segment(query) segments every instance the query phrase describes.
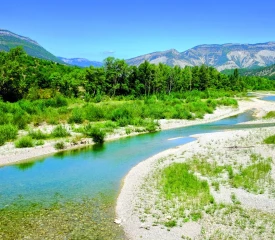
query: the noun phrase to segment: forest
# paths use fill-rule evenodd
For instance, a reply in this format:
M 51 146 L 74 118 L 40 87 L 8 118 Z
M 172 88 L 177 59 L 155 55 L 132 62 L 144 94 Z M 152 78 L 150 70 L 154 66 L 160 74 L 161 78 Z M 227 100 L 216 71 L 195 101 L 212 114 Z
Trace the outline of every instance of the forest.
M 153 132 L 158 130 L 158 119 L 190 119 L 203 118 L 206 113 L 212 113 L 218 105 L 238 107 L 238 102 L 233 97 L 247 95 L 246 90 L 275 90 L 275 81 L 258 77 L 246 77 L 240 76 L 237 69 L 229 76 L 220 73 L 214 68 L 203 65 L 195 67 L 172 67 L 162 64 L 154 65 L 146 61 L 137 67 L 127 65 L 126 61 L 109 57 L 104 62 L 104 66 L 99 68 L 92 67 L 84 68 L 69 66 L 28 56 L 21 48 L 16 48 L 8 52 L 0 52 L 0 146 L 6 142 L 16 140 L 18 136 L 18 130 L 23 129 L 26 133 L 24 137 L 15 142 L 15 147 L 29 147 L 44 144 L 45 139 L 70 137 L 72 132 L 77 140 L 73 136 L 67 141 L 75 142 L 84 137 L 93 138 L 94 142 L 102 143 L 106 134 L 112 133 L 116 128 L 123 128 L 127 135 L 133 132 Z M 49 134 L 36 129 L 43 124 L 56 125 Z M 63 148 L 62 143 L 58 148 Z
M 215 68 L 204 65 L 200 66 L 180 68 L 179 66 L 171 67 L 167 65 L 159 63 L 157 66 L 146 61 L 137 67 L 128 65 L 124 60 L 116 59 L 112 57 L 108 57 L 104 62 L 104 66 L 99 68 L 92 67 L 86 68 L 81 68 L 65 65 L 28 56 L 21 47 L 17 47 L 8 52 L 0 52 L 0 97 L 4 101 L 15 102 L 21 99 L 27 99 L 31 100 L 52 98 L 58 93 L 66 97 L 73 98 L 81 97 L 87 100 L 94 99 L 100 100 L 103 96 L 115 97 L 122 96 L 130 96 L 133 98 L 140 98 L 153 95 L 169 95 L 173 93 L 182 94 L 188 91 L 204 91 L 210 89 L 214 90 L 233 91 L 239 92 L 249 90 L 267 90 L 274 89 L 275 85 L 275 81 L 259 77 L 241 76 L 236 68 L 231 75 L 220 74 Z

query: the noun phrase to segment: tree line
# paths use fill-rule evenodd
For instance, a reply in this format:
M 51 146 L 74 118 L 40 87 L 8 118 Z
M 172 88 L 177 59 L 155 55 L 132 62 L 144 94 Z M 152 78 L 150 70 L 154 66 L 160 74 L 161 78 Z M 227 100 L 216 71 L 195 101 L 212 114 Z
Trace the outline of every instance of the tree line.
M 104 66 L 99 68 L 97 67 L 82 68 L 65 65 L 28 56 L 20 46 L 7 52 L 0 52 L 0 97 L 5 101 L 14 102 L 24 98 L 33 100 L 41 98 L 50 98 L 60 93 L 67 97 L 77 97 L 84 96 L 89 98 L 93 98 L 106 95 L 111 97 L 131 95 L 138 98 L 139 97 L 162 94 L 181 93 L 194 90 L 203 91 L 207 89 L 221 89 L 227 91 L 266 90 L 270 90 L 275 89 L 275 81 L 255 76 L 240 76 L 237 69 L 230 75 L 226 75 L 221 73 L 214 68 L 205 65 L 192 67 L 187 66 L 183 68 L 177 66 L 173 67 L 160 63 L 158 65 L 150 64 L 147 60 L 138 66 L 130 66 L 123 60 L 110 57 L 104 60 Z

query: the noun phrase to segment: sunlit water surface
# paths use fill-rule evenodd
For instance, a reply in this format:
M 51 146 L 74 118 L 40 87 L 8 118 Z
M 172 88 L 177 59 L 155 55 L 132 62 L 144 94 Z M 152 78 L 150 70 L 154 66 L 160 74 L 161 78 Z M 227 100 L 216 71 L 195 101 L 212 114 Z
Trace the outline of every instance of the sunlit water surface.
M 242 114 L 232 117 L 211 123 L 162 131 L 160 132 L 125 138 L 105 143 L 103 146 L 93 146 L 78 150 L 61 153 L 29 162 L 0 168 L 0 209 L 4 209 L 2 213 L 6 216 L 14 213 L 11 206 L 24 207 L 28 208 L 31 204 L 39 207 L 41 211 L 55 204 L 77 203 L 82 204 L 84 199 L 100 199 L 104 196 L 111 200 L 111 213 L 107 210 L 108 217 L 102 217 L 98 220 L 97 216 L 106 214 L 101 209 L 105 209 L 109 207 L 100 207 L 100 200 L 93 203 L 86 204 L 87 208 L 84 212 L 97 211 L 96 221 L 101 221 L 103 225 L 96 226 L 94 231 L 98 230 L 100 234 L 110 227 L 110 223 L 114 217 L 114 212 L 115 200 L 119 192 L 121 181 L 128 171 L 138 163 L 160 152 L 189 142 L 194 140 L 190 135 L 220 131 L 230 129 L 251 128 L 255 125 L 235 125 L 253 119 L 252 112 L 247 112 Z M 79 213 L 79 216 L 83 216 L 83 206 L 77 205 L 70 205 L 69 209 L 66 205 L 66 211 L 73 215 Z M 55 218 L 60 217 L 62 223 L 64 212 L 61 206 Z M 37 233 L 36 237 L 43 236 L 48 236 L 45 228 L 41 233 Z M 83 224 L 88 223 L 83 220 L 81 234 L 85 233 L 87 227 L 83 227 Z M 65 221 L 64 226 L 71 224 L 75 226 L 71 221 Z M 77 238 L 81 237 L 77 231 L 72 238 Z M 91 236 L 91 228 L 84 237 Z M 65 231 L 62 236 L 69 239 L 68 235 Z M 121 233 L 116 235 L 118 240 L 122 238 Z M 100 238 L 105 239 L 104 235 L 100 235 Z M 29 211 L 34 211 L 31 206 Z M 8 232 L 5 236 L 10 236 Z M 106 232 L 107 237 L 110 233 Z M 51 224 L 57 224 L 53 221 Z M 7 224 L 4 220 L 3 224 Z

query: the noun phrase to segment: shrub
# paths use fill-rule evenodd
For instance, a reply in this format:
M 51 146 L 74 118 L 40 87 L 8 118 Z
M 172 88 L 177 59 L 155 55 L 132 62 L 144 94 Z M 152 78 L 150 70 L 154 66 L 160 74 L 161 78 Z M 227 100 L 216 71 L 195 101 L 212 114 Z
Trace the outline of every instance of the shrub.
M 50 136 L 44 133 L 40 130 L 35 131 L 33 130 L 31 131 L 29 131 L 28 135 L 32 138 L 37 140 L 46 139 Z
M 81 109 L 73 109 L 72 114 L 69 119 L 68 122 L 69 123 L 76 123 L 80 124 L 83 123 L 84 119 L 84 117 L 83 110 Z
M 238 104 L 237 100 L 236 100 L 232 98 L 223 98 L 219 100 L 216 102 L 220 105 L 229 106 L 237 107 L 238 105 Z
M 98 121 L 105 118 L 105 115 L 103 110 L 102 107 L 94 105 L 88 105 L 84 107 L 85 117 L 87 120 L 92 121 Z
M 170 227 L 175 227 L 177 224 L 178 223 L 174 220 L 170 220 L 172 221 L 165 222 L 164 225 L 167 227 L 172 228 Z
M 64 127 L 60 125 L 59 125 L 55 127 L 51 133 L 52 136 L 57 138 L 60 137 L 65 137 L 70 136 L 70 134 L 65 127 Z
M 65 146 L 64 142 L 59 142 L 55 143 L 54 147 L 56 150 L 60 150 L 65 148 Z
M 6 141 L 6 140 L 1 134 L 0 136 L 0 146 L 4 145 Z
M 11 140 L 16 138 L 18 131 L 17 127 L 11 124 L 7 124 L 3 125 L 0 125 L 0 145 L 3 145 L 6 141 Z
M 112 113 L 112 115 L 111 120 L 113 121 L 117 121 L 121 119 L 129 119 L 131 116 L 131 111 L 129 109 L 128 110 L 126 106 L 122 106 L 122 107 L 115 109 Z
M 105 139 L 106 133 L 104 131 L 97 127 L 94 127 L 90 124 L 84 127 L 84 134 L 92 138 L 95 143 L 102 144 L 104 141 L 104 137 Z
M 57 108 L 59 107 L 68 106 L 68 102 L 66 98 L 65 99 L 62 95 L 59 95 L 55 96 L 55 97 L 51 99 L 43 100 L 41 101 L 44 101 L 46 105 L 46 106 L 50 107 L 49 106 Z
M 15 147 L 17 148 L 21 148 L 34 147 L 34 143 L 32 138 L 29 136 L 25 136 L 21 138 L 15 142 Z
M 156 132 L 157 130 L 158 123 L 157 123 L 152 120 L 147 121 L 145 123 L 145 127 L 146 131 L 151 132 Z
M 41 146 L 44 145 L 44 141 L 43 140 L 39 140 L 35 142 L 36 147 L 37 146 Z

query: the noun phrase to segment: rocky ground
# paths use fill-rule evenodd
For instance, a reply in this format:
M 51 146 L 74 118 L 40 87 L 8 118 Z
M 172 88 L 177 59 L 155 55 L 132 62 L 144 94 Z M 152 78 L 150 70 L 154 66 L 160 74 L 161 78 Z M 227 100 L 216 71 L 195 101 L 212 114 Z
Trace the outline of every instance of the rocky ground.
M 117 201 L 117 219 L 124 229 L 129 239 L 170 239 L 275 239 L 275 146 L 263 143 L 264 138 L 275 134 L 275 127 L 242 130 L 238 130 L 207 134 L 196 135 L 197 140 L 182 146 L 158 154 L 142 162 L 132 169 L 125 178 L 122 189 Z M 177 197 L 168 200 L 162 191 L 162 171 L 175 163 L 185 163 L 191 165 L 191 170 L 199 179 L 207 181 L 214 201 L 204 206 L 188 204 Z M 274 103 L 265 102 L 260 100 L 255 100 L 252 104 L 259 118 L 269 111 L 274 111 Z M 260 172 L 260 166 L 264 166 L 268 170 L 264 174 Z M 252 122 L 256 124 L 268 121 L 260 119 Z M 272 118 L 269 122 L 275 122 Z

